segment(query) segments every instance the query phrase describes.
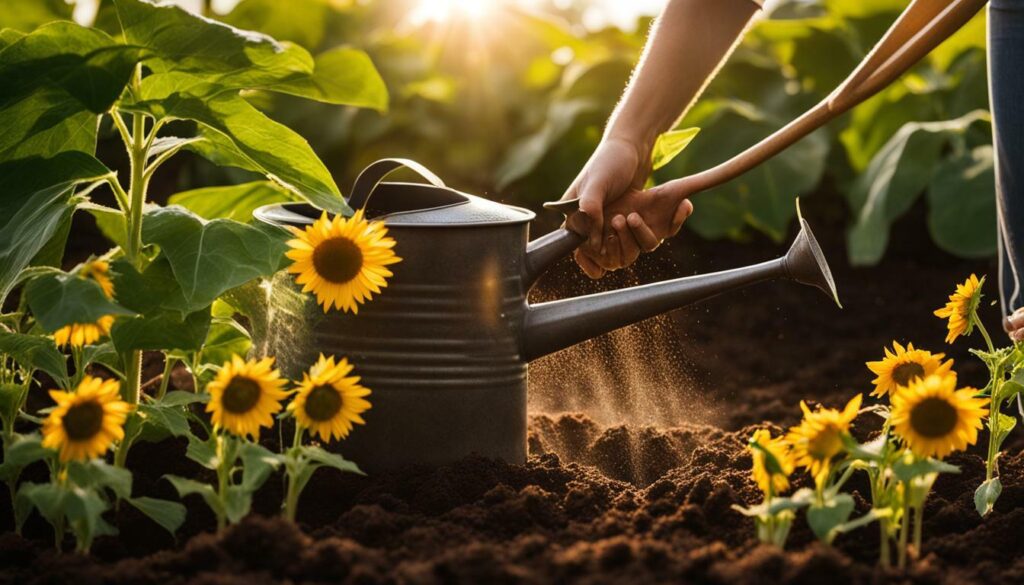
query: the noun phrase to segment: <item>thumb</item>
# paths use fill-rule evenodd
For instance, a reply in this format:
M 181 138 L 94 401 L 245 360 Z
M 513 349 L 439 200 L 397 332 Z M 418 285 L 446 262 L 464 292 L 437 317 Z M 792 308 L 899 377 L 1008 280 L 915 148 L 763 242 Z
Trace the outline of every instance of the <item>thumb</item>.
M 593 187 L 588 187 L 583 190 L 580 197 L 579 208 L 581 213 L 586 215 L 589 220 L 589 243 L 591 248 L 596 251 L 601 249 L 604 223 L 603 210 L 605 196 L 604 192 Z

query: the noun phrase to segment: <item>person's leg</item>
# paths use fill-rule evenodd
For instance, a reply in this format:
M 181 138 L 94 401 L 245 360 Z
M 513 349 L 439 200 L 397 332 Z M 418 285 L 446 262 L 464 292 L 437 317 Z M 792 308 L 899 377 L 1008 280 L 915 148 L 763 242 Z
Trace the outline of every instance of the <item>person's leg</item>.
M 999 229 L 999 282 L 1002 306 L 1005 316 L 1024 308 L 1024 0 L 991 0 L 989 7 L 989 27 L 988 34 L 990 103 L 993 119 L 993 136 L 996 164 L 996 189 Z M 1024 313 L 1010 323 L 1009 329 L 1021 328 L 1024 333 Z

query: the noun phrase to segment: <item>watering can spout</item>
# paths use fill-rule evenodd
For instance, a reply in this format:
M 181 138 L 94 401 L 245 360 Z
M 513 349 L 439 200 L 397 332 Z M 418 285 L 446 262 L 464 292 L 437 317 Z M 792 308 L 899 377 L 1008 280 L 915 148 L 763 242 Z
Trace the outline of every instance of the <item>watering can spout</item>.
M 801 230 L 785 256 L 755 265 L 719 272 L 682 278 L 614 291 L 580 297 L 530 305 L 524 316 L 521 356 L 524 360 L 530 361 L 571 346 L 583 341 L 671 310 L 758 282 L 778 278 L 788 279 L 818 288 L 839 303 L 835 285 L 824 256 L 806 221 L 800 218 Z M 559 245 L 570 243 L 573 237 L 558 232 L 548 240 L 542 241 L 534 251 L 537 269 L 549 262 L 548 254 L 535 251 L 548 249 L 552 254 Z M 527 274 L 531 275 L 528 255 Z

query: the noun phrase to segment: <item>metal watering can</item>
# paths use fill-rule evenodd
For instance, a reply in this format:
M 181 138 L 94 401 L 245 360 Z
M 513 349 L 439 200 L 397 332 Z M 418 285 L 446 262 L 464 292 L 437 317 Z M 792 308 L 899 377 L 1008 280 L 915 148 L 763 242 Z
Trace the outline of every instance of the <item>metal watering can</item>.
M 575 249 L 584 238 L 564 228 L 529 242 L 529 225 L 534 213 L 449 189 L 433 173 L 412 161 L 388 158 L 369 165 L 358 177 L 349 202 L 353 208 L 365 207 L 368 217 L 384 221 L 397 243 L 394 251 L 403 258 L 385 290 L 354 315 L 336 311 L 324 314 L 311 297 L 300 294 L 288 275 L 278 274 L 268 297 L 269 303 L 253 338 L 258 352 L 275 356 L 286 375 L 297 377 L 321 352 L 349 357 L 373 394 L 366 427 L 360 427 L 343 443 L 344 454 L 371 472 L 411 465 L 440 465 L 474 453 L 522 464 L 527 456 L 527 365 L 530 361 L 604 333 L 718 294 L 762 281 L 779 278 L 814 286 L 835 298 L 835 287 L 827 263 L 806 221 L 800 218 L 800 231 L 785 256 L 756 265 L 558 301 L 528 304 L 527 292 L 549 266 Z M 693 195 L 738 176 L 883 88 L 959 28 L 984 5 L 984 0 L 914 0 L 862 63 L 839 88 L 814 108 L 746 151 L 711 169 L 682 179 L 684 191 Z M 320 211 L 304 203 L 265 206 L 254 213 L 258 220 L 278 226 L 306 226 L 317 218 Z M 404 166 L 418 172 L 429 184 L 381 183 L 387 173 Z M 567 213 L 575 210 L 575 201 L 548 204 Z
M 535 213 L 446 188 L 437 177 L 413 161 L 386 159 L 367 166 L 358 179 L 349 202 L 355 208 L 365 207 L 367 216 L 384 221 L 403 261 L 395 266 L 387 288 L 353 315 L 335 310 L 325 314 L 311 297 L 300 295 L 288 276 L 282 276 L 271 297 L 263 339 L 254 339 L 258 351 L 275 356 L 286 375 L 297 376 L 322 353 L 349 357 L 372 394 L 366 425 L 357 428 L 343 444 L 344 454 L 371 472 L 415 464 L 440 465 L 474 453 L 524 463 L 527 453 L 527 365 L 530 361 L 604 333 L 730 290 L 773 278 L 795 280 L 834 295 L 834 285 L 827 264 L 806 222 L 785 257 L 746 267 L 558 301 L 528 304 L 528 291 L 547 268 L 579 246 L 582 237 L 564 228 L 529 243 L 529 224 Z M 257 209 L 257 219 L 278 226 L 306 226 L 321 213 L 307 204 L 287 203 Z M 379 182 L 388 172 L 403 166 L 418 171 L 430 184 Z

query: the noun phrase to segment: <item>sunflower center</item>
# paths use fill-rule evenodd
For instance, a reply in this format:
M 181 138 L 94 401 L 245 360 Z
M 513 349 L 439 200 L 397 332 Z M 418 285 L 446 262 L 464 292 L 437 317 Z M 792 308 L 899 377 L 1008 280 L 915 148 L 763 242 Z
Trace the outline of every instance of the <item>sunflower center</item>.
M 837 454 L 842 448 L 842 444 L 839 429 L 830 427 L 821 431 L 808 442 L 808 453 L 815 459 L 823 460 L 828 459 Z
M 249 378 L 241 376 L 234 376 L 223 392 L 221 400 L 223 406 L 226 411 L 236 414 L 244 414 L 251 410 L 258 402 L 261 394 L 261 388 L 257 382 Z
M 956 408 L 944 399 L 932 397 L 923 400 L 912 409 L 910 416 L 911 427 L 919 434 L 927 438 L 936 438 L 945 436 L 951 432 L 956 426 L 958 415 Z
M 357 276 L 363 265 L 363 255 L 361 250 L 354 242 L 347 238 L 333 238 L 324 241 L 315 248 L 312 259 L 316 273 L 326 280 L 333 283 L 347 283 Z
M 925 374 L 925 370 L 923 366 L 915 362 L 907 362 L 899 365 L 895 367 L 892 373 L 892 377 L 898 386 L 907 386 L 912 380 L 923 378 Z
M 333 386 L 327 385 L 320 385 L 313 388 L 306 399 L 305 408 L 306 415 L 313 420 L 319 422 L 329 420 L 335 416 L 341 409 L 342 405 L 342 398 L 340 394 Z
M 63 418 L 62 423 L 68 438 L 73 441 L 80 441 L 87 440 L 98 434 L 102 427 L 103 417 L 103 408 L 98 402 L 88 401 L 71 406 Z

